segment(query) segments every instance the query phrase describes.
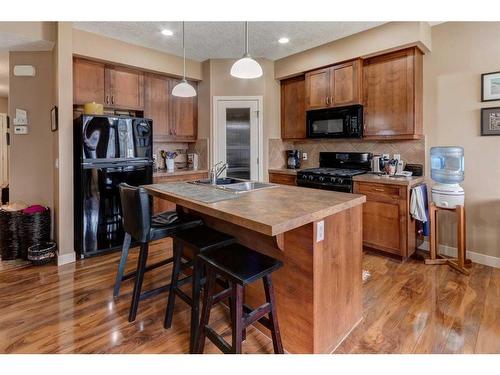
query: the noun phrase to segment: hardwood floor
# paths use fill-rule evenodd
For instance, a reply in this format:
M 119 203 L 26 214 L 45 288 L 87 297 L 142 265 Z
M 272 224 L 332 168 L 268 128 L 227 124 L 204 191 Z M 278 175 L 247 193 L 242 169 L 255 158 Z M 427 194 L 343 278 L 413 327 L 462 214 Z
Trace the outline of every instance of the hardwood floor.
M 113 300 L 112 290 L 119 254 L 115 253 L 81 261 L 61 267 L 50 265 L 35 268 L 18 261 L 0 262 L 0 353 L 187 353 L 189 344 L 189 307 L 178 298 L 172 328 L 165 331 L 163 324 L 166 302 L 166 294 L 141 302 L 137 319 L 133 324 L 127 321 L 132 285 L 131 281 L 124 282 L 120 297 Z M 464 276 L 445 266 L 426 266 L 412 259 L 403 264 L 378 256 L 365 254 L 363 268 L 371 274 L 364 283 L 364 320 L 337 349 L 336 353 L 500 353 L 500 270 L 473 263 L 470 276 Z M 243 346 L 244 353 L 269 353 L 273 352 L 271 341 L 257 329 L 250 328 Z M 221 306 L 212 313 L 211 324 L 230 340 L 229 313 Z M 146 274 L 144 290 L 169 282 L 170 267 L 163 267 Z M 171 247 L 163 242 L 152 245 L 150 263 L 168 256 Z M 132 250 L 127 270 L 135 268 L 137 252 Z M 205 353 L 219 353 L 218 349 L 207 340 Z

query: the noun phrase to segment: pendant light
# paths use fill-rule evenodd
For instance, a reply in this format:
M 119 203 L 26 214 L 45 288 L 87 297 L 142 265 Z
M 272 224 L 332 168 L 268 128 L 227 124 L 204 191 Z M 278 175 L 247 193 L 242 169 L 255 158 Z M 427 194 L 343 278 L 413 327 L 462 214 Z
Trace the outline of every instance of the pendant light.
M 231 69 L 230 74 L 235 77 L 245 79 L 251 79 L 261 77 L 263 73 L 262 69 L 258 62 L 251 58 L 248 52 L 248 22 L 245 22 L 245 52 L 242 58 L 238 60 L 232 65 Z
M 182 81 L 175 86 L 172 90 L 172 95 L 179 97 L 193 97 L 197 95 L 194 87 L 189 84 L 186 79 L 186 68 L 185 45 L 185 26 L 183 20 L 182 25 L 182 35 L 183 57 L 183 77 Z

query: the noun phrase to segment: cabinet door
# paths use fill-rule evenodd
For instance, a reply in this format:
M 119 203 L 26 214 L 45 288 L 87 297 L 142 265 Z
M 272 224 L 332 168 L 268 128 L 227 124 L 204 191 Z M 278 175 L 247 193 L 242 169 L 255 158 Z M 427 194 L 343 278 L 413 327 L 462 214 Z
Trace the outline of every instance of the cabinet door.
M 414 49 L 408 49 L 368 59 L 364 61 L 363 72 L 364 132 L 364 136 L 376 138 L 412 139 L 419 136 L 418 125 L 415 121 L 420 121 L 415 110 L 419 106 L 416 100 L 422 100 L 415 97 L 415 87 L 421 85 L 421 78 L 415 74 L 415 54 L 419 52 Z
M 169 103 L 170 91 L 169 80 L 164 77 L 156 75 L 147 75 L 145 78 L 145 97 L 144 116 L 153 120 L 153 138 L 156 140 L 168 140 L 170 134 Z
M 110 68 L 106 67 L 106 94 L 110 94 L 111 106 L 120 109 L 133 109 L 142 110 L 144 107 L 144 75 L 142 72 L 120 67 L 114 67 Z
M 170 119 L 172 139 L 189 141 L 190 140 L 196 140 L 197 136 L 198 119 L 197 118 L 197 96 L 185 98 L 177 97 L 170 95 L 170 111 L 171 119 Z M 181 81 L 170 79 L 170 88 L 169 93 L 171 92 L 174 86 Z M 197 84 L 194 82 L 188 82 L 194 87 L 197 91 Z
M 281 131 L 282 139 L 299 139 L 306 138 L 305 84 L 305 76 L 301 76 L 281 81 Z
M 355 60 L 346 63 L 333 66 L 330 72 L 331 81 L 330 85 L 331 93 L 331 106 L 341 106 L 357 104 L 361 103 L 361 88 L 360 88 L 362 79 L 361 75 L 360 60 Z
M 296 175 L 290 175 L 286 174 L 274 173 L 270 172 L 269 175 L 269 182 L 272 183 L 287 185 L 296 186 Z
M 325 68 L 314 71 L 306 73 L 305 77 L 306 91 L 306 110 L 312 109 L 328 107 L 329 106 L 330 86 L 330 68 Z
M 74 104 L 84 104 L 90 102 L 94 102 L 106 105 L 105 98 L 105 73 L 104 64 L 99 63 L 82 59 L 74 59 L 73 65 L 74 95 Z

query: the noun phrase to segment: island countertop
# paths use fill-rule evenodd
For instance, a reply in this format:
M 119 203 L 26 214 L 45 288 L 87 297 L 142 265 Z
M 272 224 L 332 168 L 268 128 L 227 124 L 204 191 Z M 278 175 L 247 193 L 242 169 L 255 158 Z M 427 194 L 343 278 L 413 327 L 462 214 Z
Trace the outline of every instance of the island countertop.
M 238 198 L 211 203 L 206 203 L 186 197 L 180 193 L 174 193 L 162 189 L 162 184 L 144 185 L 152 195 L 169 200 L 179 205 L 238 225 L 269 236 L 274 236 L 294 229 L 364 203 L 366 199 L 364 195 L 353 194 L 281 185 L 238 194 Z M 199 186 L 199 189 L 215 189 L 214 187 L 204 186 Z

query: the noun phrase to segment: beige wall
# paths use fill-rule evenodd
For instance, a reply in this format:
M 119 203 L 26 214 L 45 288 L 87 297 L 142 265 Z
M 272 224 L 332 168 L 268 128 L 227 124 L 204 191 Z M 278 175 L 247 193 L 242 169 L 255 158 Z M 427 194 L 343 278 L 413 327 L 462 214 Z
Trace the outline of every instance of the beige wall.
M 96 34 L 76 29 L 73 29 L 73 53 L 77 55 L 94 58 L 95 59 L 114 62 L 120 64 L 175 76 L 182 76 L 183 72 L 183 68 L 182 57 L 139 46 Z M 201 63 L 197 61 L 186 59 L 186 76 L 191 79 L 202 80 L 201 67 Z
M 419 46 L 425 53 L 431 49 L 430 25 L 426 22 L 391 22 L 375 28 L 340 39 L 284 58 L 280 59 L 275 62 L 275 78 L 280 79 L 292 76 L 316 68 L 359 57 L 365 57 L 370 55 L 414 45 Z
M 432 146 L 461 145 L 465 150 L 465 180 L 462 185 L 465 190 L 467 217 L 467 244 L 469 250 L 500 258 L 500 187 L 500 137 L 480 137 L 480 108 L 500 106 L 500 101 L 480 103 L 480 74 L 500 70 L 500 46 L 498 39 L 500 32 L 500 22 L 486 22 L 476 23 L 460 22 L 458 23 L 445 23 L 432 28 L 433 53 L 424 57 L 424 130 L 427 136 L 427 153 Z M 444 235 L 441 242 L 451 246 L 456 246 L 454 220 L 448 217 L 442 224 Z
M 8 113 L 8 98 L 6 97 L 0 97 L 0 113 Z
M 53 208 L 53 141 L 50 126 L 50 111 L 54 104 L 53 52 L 11 52 L 9 58 L 10 71 L 9 86 L 9 116 L 13 119 L 15 115 L 15 108 L 27 110 L 29 125 L 29 135 L 16 135 L 12 134 L 10 154 L 10 198 L 12 202 L 21 201 L 30 204 L 43 204 Z M 36 77 L 15 77 L 12 73 L 13 65 L 33 65 L 36 70 Z
M 263 96 L 263 143 L 264 147 L 263 154 L 263 177 L 267 180 L 268 176 L 267 172 L 268 166 L 268 151 L 269 139 L 279 137 L 280 133 L 279 117 L 280 105 L 280 89 L 279 82 L 274 79 L 274 62 L 266 59 L 257 59 L 263 68 L 263 76 L 259 78 L 246 80 L 233 77 L 230 74 L 231 67 L 235 60 L 233 59 L 215 59 L 203 62 L 203 73 L 204 81 L 200 84 L 199 97 L 199 131 L 200 137 L 209 137 L 213 113 L 212 106 L 214 96 Z

